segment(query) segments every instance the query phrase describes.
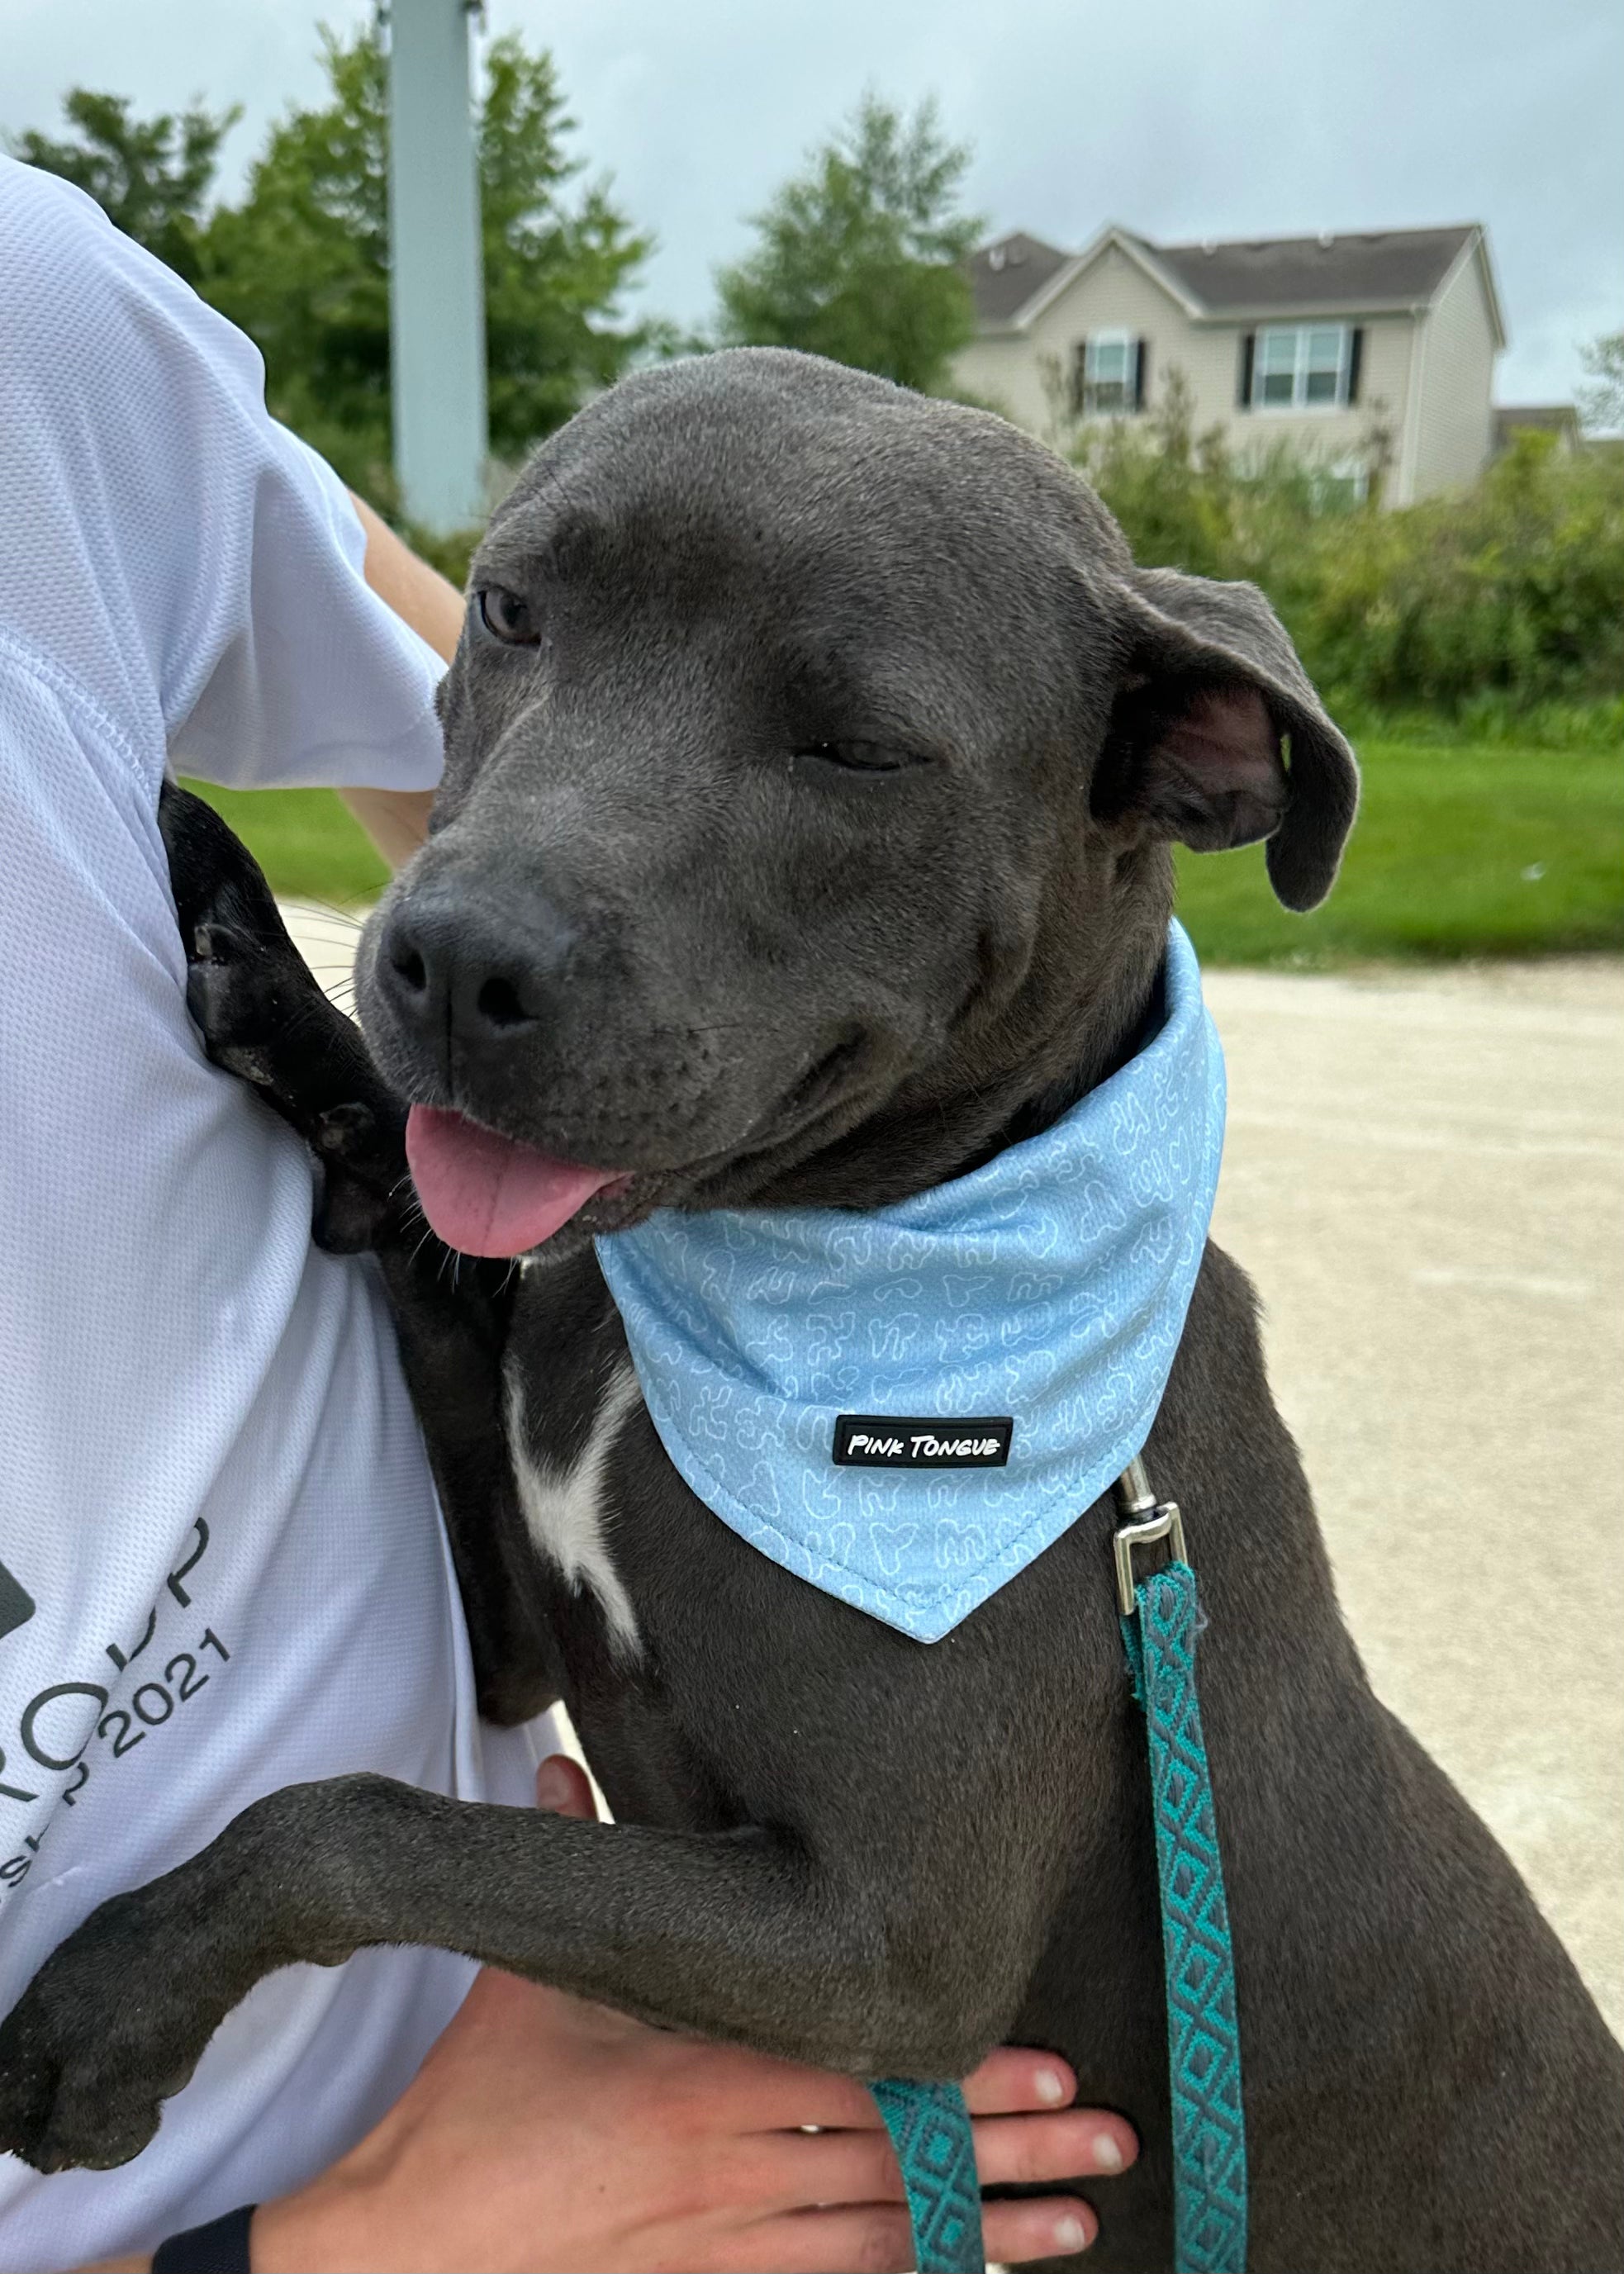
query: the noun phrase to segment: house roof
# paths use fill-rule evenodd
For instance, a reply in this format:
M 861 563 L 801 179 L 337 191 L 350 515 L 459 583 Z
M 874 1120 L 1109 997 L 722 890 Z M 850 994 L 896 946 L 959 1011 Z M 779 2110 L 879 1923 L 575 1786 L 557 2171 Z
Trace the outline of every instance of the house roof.
M 1162 245 L 1118 227 L 1106 228 L 1080 255 L 1070 256 L 1019 231 L 994 242 L 971 256 L 969 273 L 977 314 L 984 329 L 1019 328 L 1109 245 L 1115 243 L 1162 282 L 1194 316 L 1214 318 L 1413 307 L 1428 304 L 1470 245 L 1478 245 L 1496 327 L 1503 331 L 1479 224 L 1459 224 L 1444 228 Z
M 1192 297 L 1213 313 L 1280 308 L 1293 311 L 1354 304 L 1415 305 L 1430 300 L 1475 233 L 1474 226 L 1154 247 L 1156 260 L 1180 279 Z
M 1031 298 L 1071 260 L 1070 254 L 1022 232 L 1013 232 L 974 252 L 967 263 L 977 315 L 983 324 L 1004 324 L 1015 319 Z

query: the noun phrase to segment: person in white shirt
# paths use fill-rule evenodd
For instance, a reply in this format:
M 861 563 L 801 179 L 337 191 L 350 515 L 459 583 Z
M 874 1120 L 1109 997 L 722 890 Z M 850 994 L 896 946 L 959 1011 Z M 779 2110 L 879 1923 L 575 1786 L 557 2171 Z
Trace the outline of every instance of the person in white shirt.
M 419 842 L 441 755 L 432 698 L 462 605 L 267 412 L 253 346 L 64 183 L 0 158 L 0 2012 L 98 1901 L 192 1855 L 255 1796 L 291 1782 L 369 1768 L 464 1798 L 529 1803 L 547 1735 L 480 1725 L 453 1574 L 380 1284 L 371 1264 L 312 1248 L 311 1166 L 291 1133 L 206 1061 L 184 1010 L 184 966 L 155 815 L 165 768 L 241 787 L 327 783 L 346 791 L 393 856 Z M 272 1976 L 229 2017 L 147 2153 L 120 2171 L 41 2176 L 0 2158 L 0 2264 L 18 2274 L 133 2251 L 248 2202 L 256 2269 L 906 2265 L 907 2222 L 879 2120 L 858 2086 L 740 2052 L 670 2037 L 530 1985 L 435 1951 L 393 1949 Z M 1074 2080 L 1047 2056 L 1004 2052 L 971 2082 L 986 2175 L 1040 2180 L 1119 2166 L 1134 2150 L 1121 2120 L 1067 2108 Z M 1068 2195 L 992 2208 L 988 2242 L 1004 2258 L 1081 2247 L 1094 2216 Z M 560 1759 L 541 1770 L 544 1805 L 588 1807 L 579 1771 Z

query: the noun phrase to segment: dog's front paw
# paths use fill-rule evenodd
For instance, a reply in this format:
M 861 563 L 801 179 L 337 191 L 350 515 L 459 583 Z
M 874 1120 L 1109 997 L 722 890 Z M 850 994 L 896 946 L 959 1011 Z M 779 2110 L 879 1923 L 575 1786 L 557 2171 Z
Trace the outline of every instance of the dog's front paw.
M 196 924 L 187 945 L 186 1006 L 203 1038 L 208 1056 L 216 1064 L 261 1089 L 277 1090 L 278 1083 L 272 1043 L 285 1028 L 287 1009 L 276 950 L 216 920 Z M 288 954 L 301 976 L 304 970 L 289 942 Z
M 52 1955 L 0 2029 L 0 2145 L 41 2172 L 118 2166 L 139 2154 L 157 2131 L 162 2103 L 185 2084 L 222 2014 L 200 2006 L 196 1982 L 163 1977 L 142 1891 L 107 1901 Z
M 325 995 L 292 941 L 263 873 L 216 813 L 189 794 L 166 784 L 159 814 L 187 964 L 186 1004 L 212 1062 L 246 1081 L 308 1144 L 327 1170 L 313 1229 L 320 1244 L 338 1253 L 378 1247 L 397 1239 L 407 1227 L 409 1190 L 404 1150 L 405 1109 L 380 1079 L 357 1028 Z
M 279 1088 L 276 1053 L 290 1056 L 289 1074 L 299 1061 L 297 1050 L 289 1054 L 289 1028 L 308 1024 L 312 1004 L 326 1005 L 283 922 L 269 884 L 252 855 L 219 815 L 194 795 L 166 783 L 160 797 L 159 824 L 169 861 L 177 921 L 187 962 L 187 1004 L 213 1060 L 267 1090 Z

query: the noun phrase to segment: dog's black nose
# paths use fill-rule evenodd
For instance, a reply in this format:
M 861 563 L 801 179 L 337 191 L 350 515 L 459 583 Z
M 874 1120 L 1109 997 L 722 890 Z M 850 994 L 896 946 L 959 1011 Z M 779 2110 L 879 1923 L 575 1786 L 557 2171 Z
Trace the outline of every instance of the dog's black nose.
M 462 1053 L 497 1052 L 527 1035 L 545 1015 L 550 991 L 577 937 L 575 926 L 537 894 L 526 892 L 521 916 L 498 911 L 447 886 L 429 885 L 405 897 L 391 915 L 376 955 L 376 979 L 400 1023 L 440 1051 L 453 1044 Z

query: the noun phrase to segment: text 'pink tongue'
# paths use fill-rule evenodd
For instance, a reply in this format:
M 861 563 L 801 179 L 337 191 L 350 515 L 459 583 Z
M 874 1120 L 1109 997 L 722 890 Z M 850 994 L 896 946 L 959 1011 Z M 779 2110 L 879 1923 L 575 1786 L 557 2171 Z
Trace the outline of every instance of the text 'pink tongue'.
M 471 1256 L 500 1257 L 522 1254 L 546 1240 L 599 1190 L 620 1180 L 618 1171 L 597 1170 L 558 1160 L 487 1130 L 454 1111 L 413 1105 L 407 1118 L 406 1151 L 413 1182 L 429 1224 L 447 1245 Z

